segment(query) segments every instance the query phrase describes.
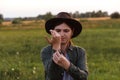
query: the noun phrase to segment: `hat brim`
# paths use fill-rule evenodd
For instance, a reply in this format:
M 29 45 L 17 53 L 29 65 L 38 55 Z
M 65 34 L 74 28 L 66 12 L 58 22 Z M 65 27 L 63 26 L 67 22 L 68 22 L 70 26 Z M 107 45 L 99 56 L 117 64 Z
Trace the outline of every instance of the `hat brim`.
M 54 29 L 55 26 L 60 23 L 64 22 L 68 25 L 74 29 L 73 35 L 72 38 L 76 37 L 77 36 L 81 33 L 82 29 L 82 24 L 81 26 L 80 22 L 77 21 L 77 20 L 65 18 L 53 18 L 49 20 L 45 23 L 45 28 L 47 33 L 51 34 L 50 31 L 50 29 Z

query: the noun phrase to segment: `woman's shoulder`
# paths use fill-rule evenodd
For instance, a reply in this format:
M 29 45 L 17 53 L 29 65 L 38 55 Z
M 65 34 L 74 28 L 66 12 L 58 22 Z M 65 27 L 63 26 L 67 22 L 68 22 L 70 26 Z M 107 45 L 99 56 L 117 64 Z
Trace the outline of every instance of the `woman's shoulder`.
M 86 51 L 83 47 L 74 45 L 74 47 L 77 51 L 79 53 L 85 54 L 86 52 Z
M 50 45 L 48 45 L 44 47 L 40 50 L 43 51 L 47 51 L 52 49 L 52 46 Z
M 84 48 L 80 46 L 75 45 L 73 46 L 76 50 L 77 49 L 85 51 L 85 49 Z
M 49 48 L 53 47 L 50 45 L 46 45 L 48 46 L 44 46 L 43 49 Z

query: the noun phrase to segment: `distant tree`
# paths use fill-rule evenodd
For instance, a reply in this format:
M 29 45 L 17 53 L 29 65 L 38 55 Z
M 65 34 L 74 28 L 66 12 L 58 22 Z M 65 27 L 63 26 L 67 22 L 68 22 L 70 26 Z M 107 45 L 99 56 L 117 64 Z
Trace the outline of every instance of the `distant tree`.
M 114 19 L 120 18 L 120 16 L 119 12 L 115 12 L 110 15 L 111 18 L 116 18 Z
M 4 15 L 0 14 L 0 20 L 3 20 L 3 16 Z
M 35 17 L 26 17 L 22 18 L 17 18 L 20 19 L 22 21 L 28 21 L 35 20 L 37 18 Z
M 79 11 L 77 11 L 71 15 L 75 18 L 79 18 L 80 16 L 80 15 Z
M 86 12 L 85 15 L 86 13 L 86 17 L 92 17 L 92 16 L 91 12 Z
M 104 15 L 101 17 L 108 17 L 108 15 L 109 17 L 108 12 L 103 12 L 102 14 Z
M 96 12 L 96 16 L 94 17 L 102 17 L 102 11 L 100 10 Z
M 37 19 L 40 20 L 38 19 L 43 19 L 44 18 L 43 15 L 39 15 L 35 18 Z
M 97 12 L 93 11 L 91 13 L 91 17 L 95 17 L 96 13 Z
M 81 18 L 85 18 L 86 17 L 85 13 L 81 13 L 80 16 Z
M 2 14 L 0 14 L 0 23 L 1 25 L 4 19 Z
M 44 16 L 43 14 L 43 18 L 45 21 L 49 20 L 49 19 L 54 17 L 51 12 L 47 12 Z
M 103 12 L 100 10 L 96 12 L 95 11 L 83 13 L 80 14 L 80 17 L 84 17 L 82 18 L 87 17 L 85 18 L 92 17 L 107 17 L 108 15 L 108 13 L 107 12 Z
M 28 20 L 28 17 L 25 17 L 21 19 L 24 21 Z
M 14 20 L 13 18 L 12 24 L 20 24 L 22 22 L 22 18 L 15 18 Z

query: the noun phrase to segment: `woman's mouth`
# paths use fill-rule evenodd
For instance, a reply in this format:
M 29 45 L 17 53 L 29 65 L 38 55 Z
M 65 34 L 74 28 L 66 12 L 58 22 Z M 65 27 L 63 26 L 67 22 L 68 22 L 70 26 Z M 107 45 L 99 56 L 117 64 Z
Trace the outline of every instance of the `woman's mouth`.
M 66 39 L 65 38 L 61 38 L 62 41 Z

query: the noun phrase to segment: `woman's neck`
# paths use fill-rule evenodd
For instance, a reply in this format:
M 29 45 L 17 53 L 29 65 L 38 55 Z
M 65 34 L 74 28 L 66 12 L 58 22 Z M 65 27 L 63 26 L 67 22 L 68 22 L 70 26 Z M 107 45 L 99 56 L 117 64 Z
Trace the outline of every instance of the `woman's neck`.
M 70 42 L 66 43 L 68 44 L 61 44 L 61 51 L 64 53 L 66 53 L 66 51 L 70 44 Z

